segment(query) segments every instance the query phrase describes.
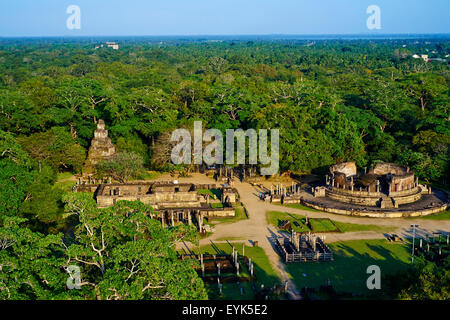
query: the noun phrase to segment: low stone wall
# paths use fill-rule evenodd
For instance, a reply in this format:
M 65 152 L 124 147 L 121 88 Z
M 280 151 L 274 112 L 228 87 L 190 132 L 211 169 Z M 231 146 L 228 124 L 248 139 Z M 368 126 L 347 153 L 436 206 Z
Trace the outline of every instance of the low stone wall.
M 306 200 L 302 200 L 302 204 L 315 209 L 321 211 L 337 214 L 353 216 L 357 216 L 379 218 L 391 218 L 414 217 L 425 216 L 445 211 L 448 206 L 447 204 L 437 207 L 433 208 L 429 208 L 415 211 L 408 210 L 404 210 L 388 211 L 390 210 L 382 211 L 358 210 L 348 210 L 326 207 L 318 204 L 312 203 Z
M 341 202 L 353 204 L 372 206 L 377 206 L 378 202 L 382 195 L 377 193 L 372 196 L 361 196 L 360 197 L 359 192 L 354 192 L 354 194 L 344 194 L 340 192 L 336 192 L 328 190 L 326 192 L 326 196 L 334 200 Z
M 219 208 L 207 210 L 202 210 L 202 214 L 203 213 L 208 217 L 230 217 L 234 217 L 235 215 L 235 209 L 232 207 L 227 207 L 223 208 Z
M 406 190 L 394 192 L 394 191 L 389 192 L 389 196 L 394 197 L 401 197 L 405 196 L 414 195 L 422 192 L 422 189 L 418 187 L 415 187 L 409 190 Z
M 216 185 L 218 184 L 195 184 L 195 186 L 196 190 L 203 189 L 217 189 L 220 188 Z
M 381 193 L 370 193 L 370 195 L 366 192 L 349 191 L 340 189 L 339 192 L 328 190 L 326 191 L 326 195 L 330 198 L 334 200 L 346 203 L 361 205 L 372 206 L 374 207 L 379 205 L 380 198 L 384 198 L 386 196 Z M 421 199 L 422 196 L 420 188 L 415 188 L 414 193 L 411 193 L 412 190 L 401 192 L 397 192 L 395 196 L 391 196 L 394 200 L 397 205 L 407 204 L 415 202 Z
M 406 204 L 415 202 L 421 199 L 422 195 L 419 191 L 418 193 L 407 196 L 396 196 L 392 197 L 398 206 L 399 205 Z
M 271 198 L 271 202 L 274 203 L 281 203 L 281 199 L 282 200 L 280 196 L 272 196 Z
M 326 190 L 328 191 L 339 194 L 352 196 L 365 197 L 381 197 L 383 194 L 379 192 L 372 192 L 362 191 L 356 190 L 356 189 L 352 191 L 351 189 L 344 189 L 340 187 L 339 188 L 335 187 L 334 186 L 331 190 L 329 189 Z
M 93 193 L 97 190 L 100 185 L 101 184 L 78 184 L 74 186 L 73 189 L 74 192 L 88 192 Z
M 117 201 L 121 200 L 134 201 L 140 201 L 146 204 L 151 205 L 161 205 L 165 203 L 170 203 L 174 207 L 181 207 L 192 206 L 199 207 L 200 203 L 199 198 L 196 192 L 180 192 L 176 193 L 164 193 L 148 194 L 126 195 L 97 195 L 96 199 L 99 207 L 113 206 L 114 200 Z
M 333 187 L 332 192 L 339 194 L 351 196 L 364 197 L 377 197 L 379 198 L 386 195 L 380 192 L 371 192 L 355 190 L 344 189 L 340 187 L 340 188 Z M 389 196 L 394 197 L 398 197 L 411 195 L 416 194 L 422 192 L 422 188 L 418 187 L 411 188 L 413 189 L 394 192 L 390 191 Z
M 147 204 L 151 205 L 153 208 L 158 209 L 163 208 L 161 209 L 168 208 L 196 208 L 200 207 L 200 203 L 198 201 L 194 201 L 188 202 L 190 201 L 186 201 L 184 202 L 159 202 L 155 204 L 156 203 L 146 203 Z M 141 199 L 140 201 L 145 202 Z
M 300 196 L 298 195 L 291 197 L 284 197 L 282 203 L 285 204 L 299 204 L 301 201 Z
M 256 183 L 264 181 L 265 178 L 262 176 L 254 176 L 250 177 L 246 176 L 243 180 L 242 182 L 251 183 Z

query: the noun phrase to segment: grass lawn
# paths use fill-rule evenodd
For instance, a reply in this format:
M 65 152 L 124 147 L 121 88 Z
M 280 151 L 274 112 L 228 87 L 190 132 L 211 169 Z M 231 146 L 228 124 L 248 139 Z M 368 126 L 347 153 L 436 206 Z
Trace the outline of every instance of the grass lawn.
M 267 223 L 276 227 L 278 227 L 281 221 L 283 220 L 287 220 L 291 221 L 291 225 L 294 231 L 299 232 L 307 232 L 311 230 L 305 225 L 306 220 L 305 216 L 301 215 L 294 214 L 276 211 L 269 211 L 267 212 L 266 213 L 266 219 Z
M 334 255 L 334 261 L 330 262 L 314 263 L 291 263 L 287 265 L 287 270 L 292 276 L 299 289 L 304 287 L 315 288 L 326 283 L 329 278 L 336 290 L 360 294 L 373 295 L 374 291 L 366 289 L 366 281 L 369 276 L 366 272 L 368 266 L 372 265 L 376 265 L 380 267 L 382 277 L 388 274 L 393 274 L 397 272 L 408 268 L 410 260 L 410 247 L 406 244 L 390 243 L 384 240 L 362 240 L 348 241 L 337 243 L 333 243 L 329 245 Z M 384 291 L 382 281 L 380 290 L 376 290 L 377 297 L 383 298 Z
M 63 173 L 58 173 L 57 176 L 57 181 L 58 181 L 70 178 L 74 175 L 72 172 L 61 172 Z
M 244 247 L 244 254 L 249 258 L 251 258 L 254 264 L 254 272 L 258 280 L 259 285 L 264 283 L 265 287 L 269 286 L 273 286 L 274 283 L 279 283 L 280 281 L 276 273 L 273 269 L 263 249 L 259 247 L 248 246 L 246 244 Z M 241 256 L 243 243 L 216 243 L 201 247 L 201 253 L 218 254 L 231 254 L 233 245 Z
M 327 219 L 309 219 L 313 231 L 316 232 L 323 232 L 338 231 L 338 230 L 331 220 Z
M 228 240 L 230 241 L 241 240 L 245 241 L 246 239 L 243 237 L 224 237 L 222 238 L 217 238 L 214 240 L 219 241 L 224 241 Z
M 416 217 L 413 219 L 421 219 L 438 220 L 450 220 L 450 210 L 449 210 L 444 211 L 444 212 L 431 215 L 422 217 Z
M 368 225 L 349 223 L 345 223 L 337 221 L 334 221 L 334 224 L 343 232 L 369 231 L 387 232 L 391 232 L 395 230 L 397 229 L 394 227 L 388 226 Z
M 61 189 L 66 192 L 71 192 L 74 185 L 75 187 L 76 181 L 69 179 L 71 178 L 75 175 L 74 174 L 70 172 L 65 172 L 61 173 L 58 173 L 57 176 L 57 180 L 55 184 L 55 186 L 59 187 Z
M 254 300 L 254 294 L 252 288 L 251 282 L 244 282 L 240 284 L 244 289 L 244 293 L 245 294 L 241 295 L 240 286 L 236 283 L 229 283 L 223 284 L 222 291 L 222 297 L 220 294 L 218 284 L 213 284 L 205 285 L 208 295 L 209 300 Z
M 208 194 L 213 199 L 221 199 L 222 194 L 220 189 L 199 189 L 198 188 L 197 193 L 201 195 L 205 195 Z
M 395 230 L 395 228 L 388 226 L 368 225 L 349 223 L 345 223 L 332 220 L 316 218 L 308 218 L 312 226 L 313 226 L 314 232 L 326 232 L 335 231 L 336 227 L 342 232 L 368 231 L 389 232 Z M 270 211 L 266 213 L 266 220 L 268 224 L 278 227 L 281 220 L 289 220 L 292 222 L 297 222 L 301 227 L 293 225 L 294 230 L 297 232 L 305 232 L 312 231 L 305 224 L 305 216 L 297 214 L 275 211 Z
M 158 178 L 161 174 L 160 172 L 152 171 L 145 171 L 139 175 L 138 180 L 153 180 Z
M 210 217 L 209 222 L 214 225 L 218 224 L 233 223 L 234 223 L 238 221 L 248 219 L 245 209 L 242 205 L 237 205 L 235 208 L 235 216 L 233 217 L 219 218 L 211 218 Z
M 323 212 L 316 209 L 301 205 L 302 204 L 276 204 L 278 205 L 293 208 L 307 211 L 316 212 Z

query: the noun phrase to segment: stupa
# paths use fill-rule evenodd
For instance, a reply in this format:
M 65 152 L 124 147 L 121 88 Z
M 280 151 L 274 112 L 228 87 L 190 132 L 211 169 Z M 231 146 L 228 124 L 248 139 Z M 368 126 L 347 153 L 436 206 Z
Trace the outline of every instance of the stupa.
M 89 174 L 95 172 L 95 166 L 99 161 L 103 160 L 107 160 L 111 158 L 116 152 L 115 148 L 110 139 L 108 135 L 108 130 L 105 129 L 105 122 L 100 118 L 97 124 L 97 128 L 94 133 L 94 137 L 91 142 L 91 145 L 88 152 L 88 156 L 83 169 L 83 174 Z

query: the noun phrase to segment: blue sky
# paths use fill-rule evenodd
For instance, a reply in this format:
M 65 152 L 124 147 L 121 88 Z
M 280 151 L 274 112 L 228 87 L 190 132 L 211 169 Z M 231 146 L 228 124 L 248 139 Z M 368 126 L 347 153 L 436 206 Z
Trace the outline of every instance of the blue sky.
M 199 35 L 272 34 L 361 34 L 381 33 L 385 34 L 396 33 L 450 33 L 450 0 L 280 0 L 102 0 L 0 0 L 0 36 L 40 36 L 139 35 Z M 366 26 L 367 17 L 366 10 L 369 5 L 378 5 L 381 10 L 381 30 L 369 30 Z M 66 12 L 68 5 L 78 5 L 81 10 L 81 30 L 68 30 L 65 22 L 69 16 Z

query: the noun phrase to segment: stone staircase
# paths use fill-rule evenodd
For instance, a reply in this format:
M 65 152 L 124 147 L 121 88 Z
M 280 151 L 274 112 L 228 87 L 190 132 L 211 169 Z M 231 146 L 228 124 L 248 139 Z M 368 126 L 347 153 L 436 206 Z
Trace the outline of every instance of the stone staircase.
M 380 208 L 385 209 L 392 209 L 396 208 L 395 204 L 395 200 L 391 197 L 384 197 L 386 198 L 382 198 L 380 202 Z

